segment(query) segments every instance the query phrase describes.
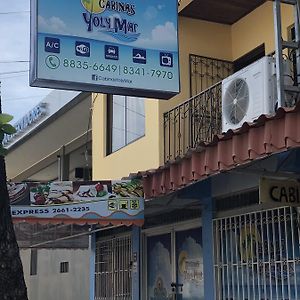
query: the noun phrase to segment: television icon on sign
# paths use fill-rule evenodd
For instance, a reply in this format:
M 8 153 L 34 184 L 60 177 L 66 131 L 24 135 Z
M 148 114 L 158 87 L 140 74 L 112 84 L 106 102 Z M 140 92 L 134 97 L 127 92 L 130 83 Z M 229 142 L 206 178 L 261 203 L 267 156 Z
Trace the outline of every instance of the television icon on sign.
M 84 42 L 76 41 L 75 46 L 75 52 L 76 56 L 90 57 L 90 43 Z
M 164 67 L 173 67 L 173 55 L 172 53 L 164 52 L 160 52 L 160 65 Z
M 142 64 L 146 64 L 146 50 L 140 49 L 133 49 L 133 62 L 136 63 Z
M 119 48 L 117 46 L 109 45 L 105 45 L 105 59 L 118 60 L 119 58 Z

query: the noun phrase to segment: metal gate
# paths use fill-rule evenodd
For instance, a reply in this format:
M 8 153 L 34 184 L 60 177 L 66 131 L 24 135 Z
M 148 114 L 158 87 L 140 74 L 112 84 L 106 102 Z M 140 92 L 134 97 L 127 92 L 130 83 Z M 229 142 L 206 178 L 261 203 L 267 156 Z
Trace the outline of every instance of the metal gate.
M 115 237 L 105 240 L 98 240 L 96 244 L 95 273 L 95 300 L 127 300 L 131 299 L 131 270 L 130 266 L 132 259 L 131 236 L 121 236 L 119 237 Z
M 300 299 L 300 262 L 299 239 L 299 216 L 296 209 L 287 207 L 261 211 L 214 220 L 214 227 L 215 247 L 214 251 L 215 259 L 216 299 L 219 300 L 269 300 L 273 299 L 282 300 L 295 300 Z

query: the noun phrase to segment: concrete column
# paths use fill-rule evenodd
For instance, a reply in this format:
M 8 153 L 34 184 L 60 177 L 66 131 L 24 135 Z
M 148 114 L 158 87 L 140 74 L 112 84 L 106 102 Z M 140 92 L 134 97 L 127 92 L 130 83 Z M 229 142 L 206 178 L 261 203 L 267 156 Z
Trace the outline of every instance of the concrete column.
M 90 300 L 94 300 L 95 298 L 95 260 L 96 252 L 96 234 L 94 233 L 89 236 L 89 241 L 90 259 L 89 267 L 90 273 L 90 279 L 89 294 L 89 298 Z
M 213 210 L 212 199 L 209 197 L 203 200 L 202 221 L 202 231 L 203 253 L 204 280 L 204 296 L 205 300 L 215 300 L 215 289 L 214 266 L 214 253 L 213 248 L 214 250 L 213 227 Z
M 65 181 L 69 180 L 69 173 L 70 159 L 70 155 L 65 153 L 65 146 L 62 146 L 60 150 L 60 153 L 58 157 L 58 179 L 61 181 Z
M 140 291 L 141 281 L 141 274 L 140 259 L 141 249 L 140 244 L 141 232 L 140 227 L 134 226 L 132 228 L 132 253 L 133 255 L 131 264 L 132 274 L 132 300 L 140 300 L 140 295 L 141 295 Z

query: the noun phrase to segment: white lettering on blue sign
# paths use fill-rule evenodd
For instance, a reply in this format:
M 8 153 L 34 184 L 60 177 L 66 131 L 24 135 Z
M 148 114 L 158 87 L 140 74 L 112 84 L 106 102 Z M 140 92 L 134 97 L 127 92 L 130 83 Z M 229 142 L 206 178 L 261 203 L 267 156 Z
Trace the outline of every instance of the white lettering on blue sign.
M 47 112 L 47 104 L 45 103 L 40 103 L 30 111 L 21 119 L 15 124 L 14 123 L 15 130 L 16 128 L 16 133 L 12 135 L 5 135 L 3 141 L 3 145 L 5 146 L 9 144 L 11 142 L 21 133 L 25 131 L 29 127 L 43 117 Z

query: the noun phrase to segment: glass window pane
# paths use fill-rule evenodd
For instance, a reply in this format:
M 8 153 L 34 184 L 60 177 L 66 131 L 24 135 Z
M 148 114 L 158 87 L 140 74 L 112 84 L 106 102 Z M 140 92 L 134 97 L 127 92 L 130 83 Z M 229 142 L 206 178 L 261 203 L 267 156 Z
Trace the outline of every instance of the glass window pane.
M 147 238 L 147 287 L 148 295 L 147 300 L 161 300 L 172 299 L 172 291 L 171 287 L 172 277 L 171 252 L 171 234 L 168 233 L 163 235 L 153 236 Z
M 113 97 L 112 112 L 112 152 L 113 152 L 125 146 L 129 143 L 145 135 L 145 116 L 144 99 L 142 98 L 130 97 L 114 95 Z
M 124 96 L 120 96 L 114 95 L 113 98 L 113 112 L 112 133 L 112 150 L 113 152 L 119 149 L 124 146 L 125 146 L 126 142 L 125 137 L 125 98 Z
M 127 100 L 127 126 L 126 130 L 127 138 L 127 143 L 129 143 L 145 135 L 145 118 L 144 99 L 140 98 L 128 97 Z
M 182 289 L 183 290 L 179 289 L 182 299 L 204 300 L 204 286 L 203 263 L 202 232 L 202 228 L 197 228 L 184 231 L 180 231 L 176 232 L 176 253 L 177 275 L 177 284 L 183 284 Z

